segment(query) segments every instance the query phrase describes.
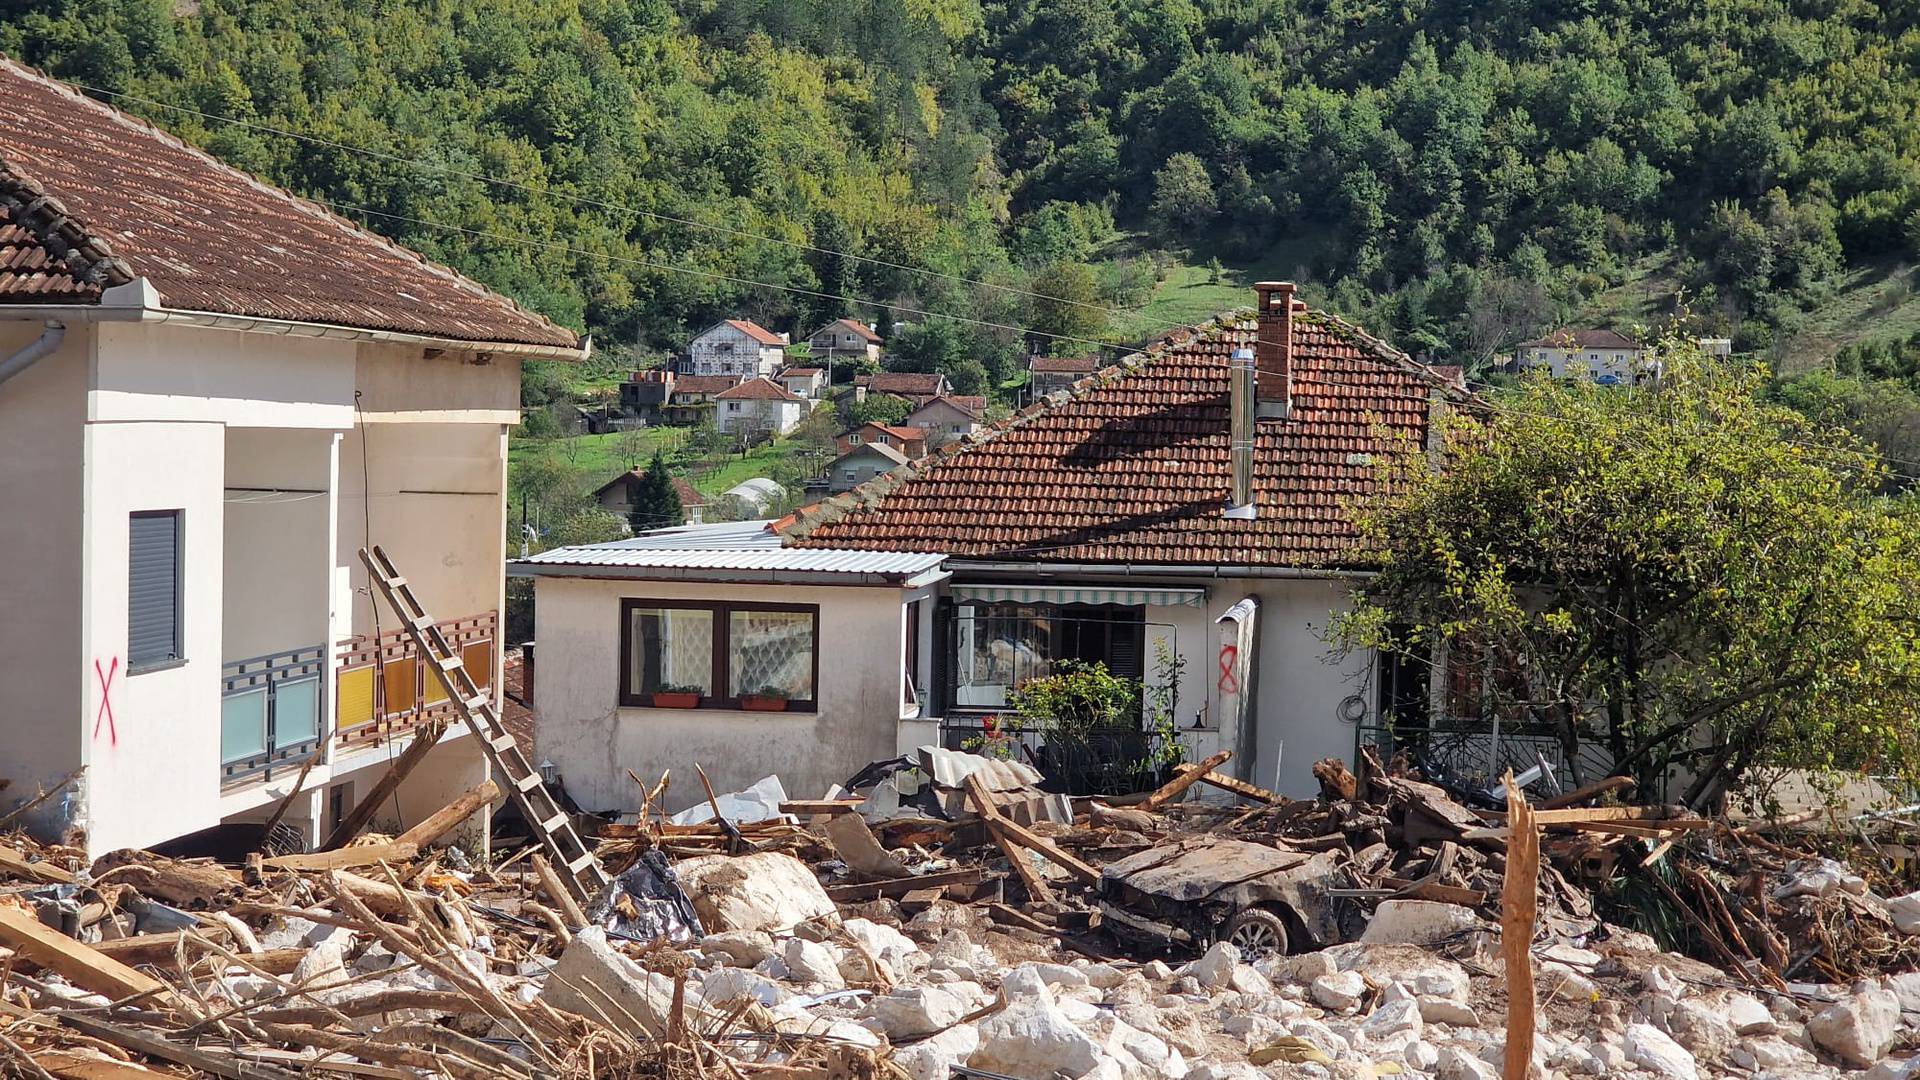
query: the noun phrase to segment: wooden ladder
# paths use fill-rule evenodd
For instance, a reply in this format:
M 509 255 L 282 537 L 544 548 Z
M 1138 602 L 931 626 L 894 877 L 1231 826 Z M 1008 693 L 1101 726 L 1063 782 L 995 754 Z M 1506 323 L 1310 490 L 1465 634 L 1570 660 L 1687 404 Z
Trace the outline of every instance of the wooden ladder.
M 584 908 L 608 882 L 607 876 L 574 827 L 568 813 L 560 807 L 501 720 L 490 693 L 481 690 L 465 667 L 462 658 L 418 601 L 406 579 L 400 575 L 382 548 L 378 545 L 358 551 L 372 581 L 398 615 L 420 654 L 438 677 L 454 709 L 474 733 L 499 777 L 553 860 L 563 886 Z

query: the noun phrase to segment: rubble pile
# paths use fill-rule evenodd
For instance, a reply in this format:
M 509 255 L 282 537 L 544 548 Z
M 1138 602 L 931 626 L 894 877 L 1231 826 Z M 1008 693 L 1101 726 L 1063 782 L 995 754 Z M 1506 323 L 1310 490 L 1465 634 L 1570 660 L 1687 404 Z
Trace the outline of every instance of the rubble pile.
M 337 850 L 220 863 L 123 850 L 96 860 L 17 835 L 0 842 L 0 1072 L 66 1080 L 129 1080 L 137 1073 L 287 1080 L 298 1073 L 342 1076 L 788 1078 L 1091 1077 L 1106 1080 L 1415 1076 L 1472 1080 L 1501 1076 L 1510 1015 L 1526 1016 L 1505 963 L 1532 972 L 1531 1077 L 1920 1077 L 1920 974 L 1911 970 L 1920 894 L 1883 899 L 1847 864 L 1798 852 L 1782 840 L 1664 808 L 1598 803 L 1621 792 L 1616 782 L 1513 811 L 1539 828 L 1538 919 L 1516 959 L 1500 928 L 1510 837 L 1505 816 L 1375 759 L 1321 763 L 1322 797 L 1290 802 L 1213 771 L 1224 758 L 1180 767 L 1167 787 L 1134 799 L 1091 800 L 1046 793 L 1026 766 L 926 748 L 915 759 L 882 764 L 820 799 L 789 800 L 774 787 L 710 798 L 706 814 L 654 814 L 664 781 L 635 821 L 605 826 L 598 852 L 613 881 L 585 905 L 568 894 L 539 850 L 525 849 L 482 867 L 417 835 L 361 838 Z M 1704 960 L 1678 954 L 1628 926 L 1632 896 L 1664 899 Z

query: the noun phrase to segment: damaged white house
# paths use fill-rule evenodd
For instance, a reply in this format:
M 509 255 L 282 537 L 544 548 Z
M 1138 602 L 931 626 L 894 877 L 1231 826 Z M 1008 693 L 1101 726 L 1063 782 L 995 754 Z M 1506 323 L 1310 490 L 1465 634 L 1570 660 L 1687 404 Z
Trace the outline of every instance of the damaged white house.
M 636 795 L 624 769 L 651 775 L 703 763 L 717 784 L 739 788 L 777 771 L 797 797 L 815 797 L 868 762 L 927 744 L 963 747 L 1009 709 L 1009 690 L 1070 660 L 1097 661 L 1160 692 L 1191 758 L 1231 748 L 1235 775 L 1289 795 L 1311 794 L 1316 759 L 1352 755 L 1361 736 L 1391 714 L 1414 720 L 1431 693 L 1429 672 L 1396 670 L 1369 655 L 1336 656 L 1322 633 L 1359 572 L 1351 504 L 1375 489 L 1379 455 L 1425 452 L 1435 411 L 1462 395 L 1457 371 L 1425 368 L 1344 323 L 1300 305 L 1286 282 L 1257 286 L 1257 317 L 1186 331 L 998 424 L 779 522 L 550 551 L 509 569 L 536 578 L 540 674 L 534 694 L 539 752 L 559 765 L 573 794 L 592 807 L 628 807 Z M 796 678 L 781 712 L 750 705 L 762 653 L 777 639 Z
M 0 505 L 0 542 L 10 559 L 0 654 L 0 810 L 77 776 L 27 817 L 39 833 L 73 838 L 93 852 L 151 845 L 223 823 L 263 819 L 288 792 L 305 760 L 321 753 L 286 818 L 313 839 L 356 804 L 415 726 L 448 706 L 389 612 L 373 613 L 355 551 L 369 540 L 386 547 L 485 686 L 498 685 L 507 430 L 517 421 L 521 361 L 581 357 L 577 335 L 316 206 L 252 179 L 152 127 L 19 66 L 0 61 Z M 472 739 L 455 729 L 375 820 L 413 822 L 483 776 L 486 766 Z

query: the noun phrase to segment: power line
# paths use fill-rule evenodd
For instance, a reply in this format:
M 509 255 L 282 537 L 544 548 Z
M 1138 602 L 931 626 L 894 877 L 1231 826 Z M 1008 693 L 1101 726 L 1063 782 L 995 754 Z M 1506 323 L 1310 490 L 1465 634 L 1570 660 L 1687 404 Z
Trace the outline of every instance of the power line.
M 973 278 L 822 247 L 769 235 L 573 194 L 525 182 L 465 170 L 312 135 L 76 82 L 69 85 L 88 93 L 138 103 L 252 131 L 289 138 L 407 166 L 436 171 L 442 175 L 460 177 L 572 203 L 741 238 L 771 243 L 815 254 L 828 255 L 886 268 L 1115 315 L 1132 314 L 1146 305 L 1124 308 L 1085 302 Z

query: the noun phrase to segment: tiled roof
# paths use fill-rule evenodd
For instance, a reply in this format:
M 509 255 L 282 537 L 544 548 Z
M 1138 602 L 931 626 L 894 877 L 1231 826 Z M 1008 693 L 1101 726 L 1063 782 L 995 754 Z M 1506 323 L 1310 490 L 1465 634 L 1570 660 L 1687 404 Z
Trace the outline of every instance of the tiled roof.
M 716 400 L 763 400 L 796 401 L 800 400 L 779 383 L 763 376 L 747 380 L 716 395 Z
M 863 430 L 870 429 L 884 433 L 894 438 L 907 442 L 917 442 L 925 440 L 926 434 L 924 429 L 900 425 L 889 425 L 877 422 L 870 422 L 863 426 Z
M 816 337 L 826 334 L 852 332 L 871 344 L 880 344 L 883 339 L 868 326 L 853 319 L 840 318 L 815 331 L 810 337 Z
M 778 377 L 783 379 L 792 378 L 810 378 L 817 377 L 825 373 L 825 369 L 814 367 L 790 367 L 781 371 Z
M 1642 344 L 1615 331 L 1608 329 L 1585 329 L 1581 330 L 1561 330 L 1539 339 L 1521 343 L 1518 347 L 1613 349 L 1644 349 Z
M 944 376 L 937 373 L 882 372 L 867 376 L 858 376 L 855 383 L 876 392 L 910 396 L 928 397 L 940 394 L 945 385 Z
M 1074 357 L 1035 356 L 1030 360 L 1029 371 L 1041 373 L 1056 373 L 1089 374 L 1096 370 L 1098 366 L 1096 359 L 1090 356 Z
M 695 395 L 699 394 L 714 395 L 738 385 L 743 380 L 740 375 L 687 375 L 675 377 L 672 393 L 677 396 L 681 394 Z
M 6 239 L 0 239 L 0 302 L 97 303 L 102 288 L 145 276 L 167 308 L 408 333 L 466 341 L 576 348 L 578 336 L 449 270 L 284 191 L 261 183 L 156 128 L 4 58 L 0 58 L 0 200 Z
M 946 400 L 950 401 L 964 411 L 969 413 L 977 419 L 984 415 L 987 400 L 984 396 L 972 395 L 945 395 Z
M 1047 562 L 1322 568 L 1356 562 L 1351 505 L 1378 485 L 1377 458 L 1424 447 L 1431 393 L 1444 380 L 1349 326 L 1321 314 L 1302 312 L 1294 321 L 1293 418 L 1258 422 L 1255 461 L 1256 520 L 1228 520 L 1222 513 L 1229 491 L 1228 356 L 1235 347 L 1253 345 L 1256 325 L 1250 319 L 1184 333 L 1083 382 L 1075 393 L 1048 398 L 978 435 L 965 437 L 927 458 L 799 513 L 785 534 L 796 546 L 888 550 L 943 550 L 954 556 Z
M 723 322 L 729 326 L 747 335 L 763 345 L 772 346 L 779 346 L 787 343 L 781 336 L 770 331 L 749 320 L 730 319 Z
M 673 476 L 671 480 L 672 486 L 678 495 L 683 508 L 692 508 L 706 505 L 707 499 L 687 480 L 679 476 Z
M 852 447 L 836 458 L 833 464 L 837 464 L 857 455 L 876 454 L 895 464 L 903 464 L 910 459 L 901 451 L 888 444 L 880 442 L 863 442 Z

